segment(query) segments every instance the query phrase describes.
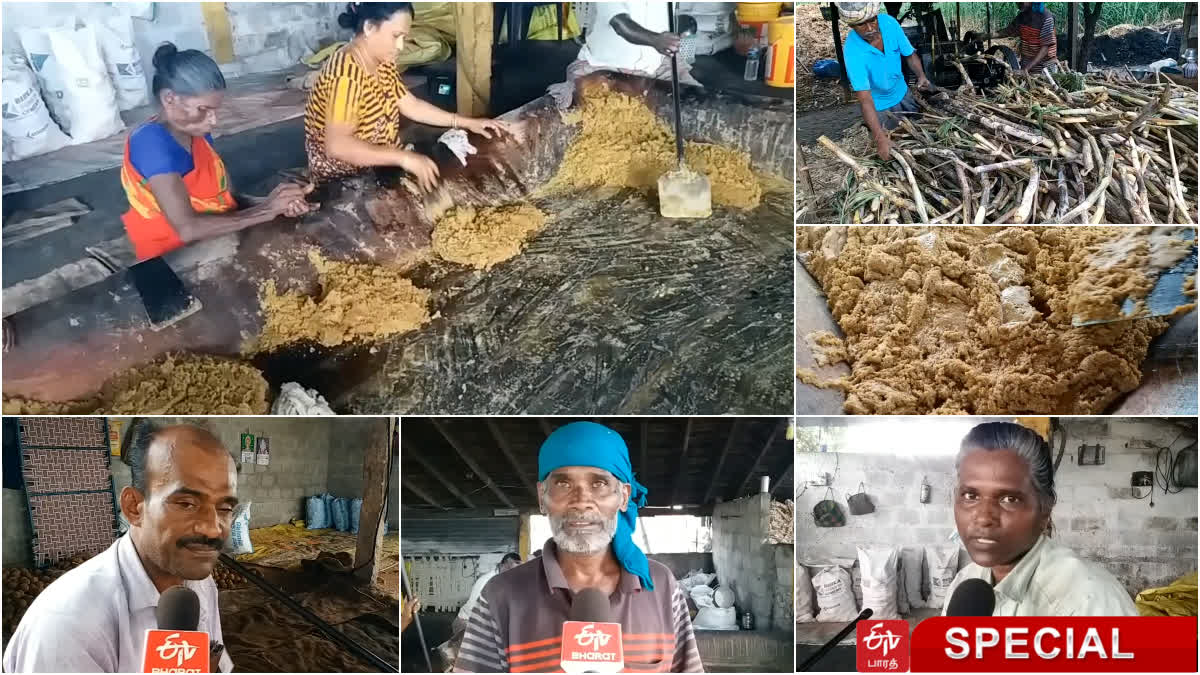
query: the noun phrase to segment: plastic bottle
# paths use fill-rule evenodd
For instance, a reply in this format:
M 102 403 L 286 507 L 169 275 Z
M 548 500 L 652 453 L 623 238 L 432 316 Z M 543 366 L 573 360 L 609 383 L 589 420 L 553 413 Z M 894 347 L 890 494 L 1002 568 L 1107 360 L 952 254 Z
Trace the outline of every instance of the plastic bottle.
M 761 47 L 752 47 L 749 51 L 747 55 L 744 74 L 744 81 L 758 81 L 761 50 L 762 51 Z

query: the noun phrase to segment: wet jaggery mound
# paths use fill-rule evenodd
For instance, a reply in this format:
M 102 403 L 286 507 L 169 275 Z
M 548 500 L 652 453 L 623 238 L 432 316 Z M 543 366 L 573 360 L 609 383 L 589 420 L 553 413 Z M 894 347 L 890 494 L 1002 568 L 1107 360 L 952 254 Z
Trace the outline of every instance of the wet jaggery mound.
M 471 207 L 462 207 L 451 210 L 436 223 L 432 236 L 432 245 L 435 252 L 443 259 L 481 269 L 486 269 L 517 256 L 528 239 L 542 229 L 546 222 L 546 214 L 531 204 L 522 203 L 478 209 Z
M 825 291 L 833 315 L 842 329 L 852 370 L 843 387 L 847 393 L 845 411 L 852 414 L 1099 414 L 1140 383 L 1140 367 L 1152 339 L 1168 327 L 1163 319 L 1139 319 L 1073 328 L 1070 291 L 1085 269 L 1089 251 L 1124 234 L 1120 227 L 831 227 L 798 228 L 798 248 L 807 254 L 806 264 Z
M 1135 302 L 1133 312 L 1125 316 L 1140 316 L 1147 310 L 1144 300 L 1153 289 L 1159 275 L 1188 256 L 1195 243 L 1194 228 L 1160 227 L 1128 227 L 1123 236 L 1102 242 L 1086 250 L 1087 265 L 1071 287 L 1070 310 L 1076 322 L 1116 319 L 1123 316 L 1122 307 L 1127 298 Z M 1188 229 L 1192 229 L 1191 239 L 1182 238 Z
M 267 398 L 268 385 L 261 372 L 251 366 L 231 360 L 207 356 L 187 355 L 167 358 L 160 362 L 124 371 L 106 382 L 94 398 L 79 401 L 52 403 L 13 398 L 4 400 L 4 414 L 105 414 L 114 415 L 137 414 L 209 415 L 216 414 L 266 414 L 269 410 Z
M 656 190 L 658 178 L 677 166 L 674 131 L 641 100 L 612 90 L 600 83 L 593 83 L 584 90 L 579 115 L 580 132 L 568 147 L 559 171 L 546 188 L 552 190 L 600 187 L 627 187 L 648 191 Z M 726 147 L 689 141 L 685 143 L 686 165 L 708 177 L 711 184 L 713 203 L 745 209 L 757 207 L 761 200 L 763 189 L 753 170 L 747 153 Z
M 263 352 L 300 341 L 311 341 L 327 346 L 406 333 L 429 322 L 430 291 L 418 288 L 396 268 L 378 265 L 325 260 L 314 250 L 308 256 L 318 272 L 321 294 L 316 298 L 294 291 L 278 293 L 273 280 L 263 283 L 261 301 L 264 323 L 261 334 L 250 351 Z

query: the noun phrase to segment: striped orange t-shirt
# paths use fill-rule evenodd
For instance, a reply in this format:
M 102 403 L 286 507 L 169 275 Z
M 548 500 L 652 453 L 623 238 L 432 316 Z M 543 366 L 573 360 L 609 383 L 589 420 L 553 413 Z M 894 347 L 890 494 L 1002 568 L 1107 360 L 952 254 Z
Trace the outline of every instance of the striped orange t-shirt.
M 400 137 L 401 117 L 399 110 L 399 102 L 408 92 L 394 63 L 386 62 L 380 65 L 373 74 L 363 67 L 347 46 L 335 53 L 324 65 L 311 91 L 305 112 L 305 140 L 311 180 L 323 182 L 356 174 L 362 169 L 328 157 L 324 149 L 326 127 L 333 123 L 351 124 L 355 129 L 354 136 L 370 144 L 392 147 L 396 146 Z
M 460 647 L 455 670 L 482 673 L 493 672 L 532 673 L 562 672 L 560 665 L 562 624 L 567 620 L 573 596 L 556 556 L 557 547 L 551 538 L 542 549 L 542 556 L 494 577 L 486 584 L 472 613 Z M 616 593 L 612 597 L 612 620 L 621 623 L 626 672 L 704 672 L 684 594 L 668 568 L 660 563 L 649 561 L 654 591 L 645 590 L 637 576 L 623 570 Z

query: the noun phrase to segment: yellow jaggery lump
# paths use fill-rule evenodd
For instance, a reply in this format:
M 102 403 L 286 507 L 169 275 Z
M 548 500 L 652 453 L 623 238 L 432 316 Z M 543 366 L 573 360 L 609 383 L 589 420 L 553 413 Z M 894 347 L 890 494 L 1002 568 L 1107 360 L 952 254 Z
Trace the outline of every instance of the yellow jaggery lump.
M 568 147 L 559 171 L 546 187 L 552 191 L 572 188 L 627 187 L 648 191 L 656 189 L 658 177 L 677 167 L 673 130 L 641 100 L 613 90 L 601 83 L 593 83 L 584 90 L 580 111 L 576 117 L 582 129 Z M 687 141 L 685 145 L 685 160 L 689 167 L 708 176 L 711 186 L 713 203 L 745 209 L 755 208 L 761 202 L 763 187 L 751 166 L 748 153 L 723 146 Z M 564 118 L 573 121 L 576 115 Z
M 1186 258 L 1195 242 L 1195 228 L 1161 227 L 1127 227 L 1124 235 L 1089 247 L 1085 253 L 1086 266 L 1072 286 L 1070 303 L 1072 315 L 1080 321 L 1110 320 L 1122 317 L 1122 305 L 1127 298 L 1135 301 L 1134 316 L 1145 310 L 1144 300 L 1152 290 L 1160 273 Z M 1192 229 L 1192 237 L 1189 241 L 1178 236 L 1187 229 Z
M 527 240 L 543 228 L 547 219 L 546 214 L 532 204 L 521 203 L 478 209 L 471 207 L 454 208 L 437 221 L 432 236 L 432 248 L 443 259 L 481 269 L 486 269 L 520 254 Z
M 260 371 L 250 365 L 232 360 L 208 356 L 189 355 L 169 358 L 154 364 L 129 370 L 116 376 L 102 387 L 100 397 L 103 402 L 96 414 L 165 414 L 188 415 L 224 414 L 267 414 L 269 410 L 267 398 L 268 384 Z
M 309 340 L 325 346 L 334 346 L 355 341 L 380 338 L 410 332 L 431 321 L 429 311 L 430 291 L 417 287 L 396 268 L 378 265 L 325 260 L 313 249 L 308 257 L 318 272 L 321 294 L 316 298 L 294 291 L 278 292 L 273 280 L 263 283 L 261 305 L 265 322 L 259 338 L 249 351 L 262 352 L 303 340 Z
M 833 315 L 844 332 L 851 373 L 847 378 L 845 411 L 852 414 L 1099 414 L 1140 384 L 1140 367 L 1152 340 L 1168 326 L 1162 319 L 1141 319 L 1080 327 L 1071 326 L 1071 287 L 1084 271 L 1089 249 L 1124 235 L 1120 227 L 807 227 L 798 231 L 798 249 L 807 255 L 806 265 L 824 289 Z
M 99 405 L 99 401 L 94 399 L 87 399 L 63 402 L 50 402 L 27 399 L 20 397 L 4 397 L 3 402 L 3 415 L 71 415 L 92 414 Z
M 835 335 L 827 331 L 817 331 L 805 335 L 804 339 L 812 352 L 815 362 L 819 367 L 847 361 L 847 356 L 845 343 Z
M 199 355 L 167 356 L 160 362 L 123 371 L 106 382 L 95 397 L 71 402 L 44 402 L 7 397 L 4 402 L 4 414 L 140 414 L 204 415 L 215 414 L 267 414 L 269 410 L 267 398 L 268 385 L 261 372 L 249 365 L 228 359 Z

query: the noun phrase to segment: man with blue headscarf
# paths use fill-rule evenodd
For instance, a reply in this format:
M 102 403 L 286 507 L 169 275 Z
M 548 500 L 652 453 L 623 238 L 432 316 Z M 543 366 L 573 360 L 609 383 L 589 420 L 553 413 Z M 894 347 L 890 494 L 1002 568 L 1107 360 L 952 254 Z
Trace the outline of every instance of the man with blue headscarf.
M 539 452 L 538 489 L 540 510 L 550 521 L 552 536 L 543 547 L 541 556 L 493 578 L 484 588 L 471 614 L 454 669 L 460 672 L 546 672 L 558 669 L 562 627 L 578 591 L 597 588 L 609 597 L 611 613 L 607 620 L 621 623 L 626 669 L 636 672 L 703 672 L 684 594 L 666 565 L 649 560 L 633 542 L 638 508 L 645 505 L 647 490 L 634 477 L 626 443 L 616 431 L 595 422 L 574 422 L 557 429 L 547 437 Z
M 997 37 L 1019 37 L 1018 49 L 1021 71 L 1027 73 L 1039 73 L 1047 68 L 1052 72 L 1057 72 L 1057 42 L 1053 15 L 1045 10 L 1045 3 L 1018 2 L 1019 13 L 1007 27 L 990 35 L 993 39 Z

